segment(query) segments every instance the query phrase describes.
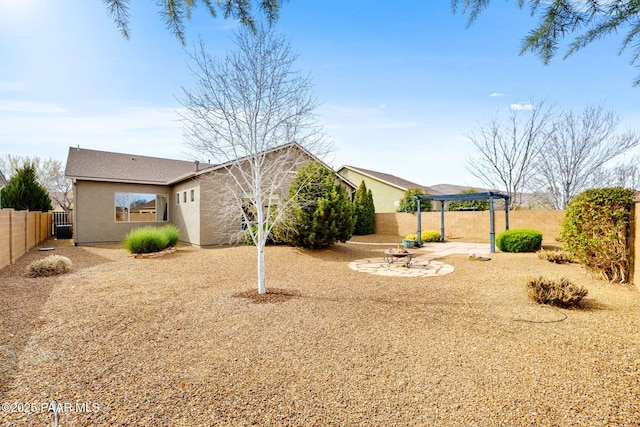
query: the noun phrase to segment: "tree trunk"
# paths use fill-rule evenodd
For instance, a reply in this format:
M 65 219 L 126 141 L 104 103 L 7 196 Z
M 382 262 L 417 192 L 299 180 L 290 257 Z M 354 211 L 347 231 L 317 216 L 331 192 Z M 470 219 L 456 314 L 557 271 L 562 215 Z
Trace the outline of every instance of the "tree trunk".
M 264 249 L 264 245 L 261 241 L 257 244 L 258 250 L 258 265 L 257 263 L 258 271 L 258 294 L 266 294 L 265 275 Z

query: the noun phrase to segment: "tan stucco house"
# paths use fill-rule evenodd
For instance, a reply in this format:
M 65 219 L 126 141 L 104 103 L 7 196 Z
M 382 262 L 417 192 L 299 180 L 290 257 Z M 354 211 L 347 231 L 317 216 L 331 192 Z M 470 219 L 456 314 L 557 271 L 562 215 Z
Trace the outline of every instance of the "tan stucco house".
M 345 165 L 337 169 L 337 173 L 357 186 L 364 180 L 367 189 L 371 190 L 373 196 L 375 209 L 375 213 L 385 213 L 396 212 L 403 197 L 406 190 L 410 188 L 420 188 L 426 193 L 433 195 L 441 194 L 440 192 L 432 188 L 421 185 L 393 175 L 352 166 Z
M 73 236 L 76 245 L 115 242 L 121 242 L 131 229 L 148 225 L 174 224 L 179 228 L 181 241 L 200 246 L 206 246 L 226 244 L 230 242 L 230 236 L 242 229 L 242 214 L 228 208 L 230 196 L 225 191 L 231 181 L 228 170 L 229 164 L 215 165 L 203 163 L 93 150 L 71 147 L 68 154 L 65 175 L 72 180 L 74 197 Z M 318 160 L 297 143 L 293 142 L 271 150 L 267 153 L 277 162 L 288 157 L 279 155 L 289 150 L 296 150 L 310 160 Z M 341 183 L 352 192 L 354 185 L 346 179 L 340 179 Z M 281 190 L 281 195 L 288 191 L 289 180 Z M 283 163 L 280 168 L 286 168 L 291 166 Z M 291 171 L 291 180 L 295 175 L 295 171 Z

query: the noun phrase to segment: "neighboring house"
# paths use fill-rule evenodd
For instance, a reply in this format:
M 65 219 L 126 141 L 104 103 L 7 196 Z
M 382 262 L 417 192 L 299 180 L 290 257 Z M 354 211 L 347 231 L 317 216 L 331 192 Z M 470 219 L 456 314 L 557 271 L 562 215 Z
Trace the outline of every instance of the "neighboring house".
M 367 189 L 371 190 L 373 196 L 375 209 L 375 213 L 383 213 L 396 212 L 403 197 L 406 190 L 410 188 L 420 188 L 426 193 L 433 195 L 442 194 L 434 189 L 403 179 L 393 175 L 346 165 L 338 168 L 337 173 L 353 183 L 358 187 L 364 179 Z
M 147 225 L 174 224 L 180 229 L 180 241 L 200 246 L 228 244 L 231 236 L 242 230 L 242 216 L 237 205 L 233 207 L 226 189 L 231 179 L 224 165 L 214 165 L 194 162 L 91 150 L 71 147 L 69 150 L 65 173 L 66 177 L 73 180 L 74 212 L 73 236 L 76 245 L 113 242 L 121 242 L 131 229 Z M 298 150 L 310 160 L 319 160 L 295 142 L 271 150 L 266 153 L 276 159 L 283 150 Z M 341 179 L 342 184 L 353 192 L 354 185 L 347 180 Z M 288 191 L 289 181 L 280 193 Z M 292 171 L 291 180 L 296 175 Z M 282 168 L 289 167 L 283 163 Z

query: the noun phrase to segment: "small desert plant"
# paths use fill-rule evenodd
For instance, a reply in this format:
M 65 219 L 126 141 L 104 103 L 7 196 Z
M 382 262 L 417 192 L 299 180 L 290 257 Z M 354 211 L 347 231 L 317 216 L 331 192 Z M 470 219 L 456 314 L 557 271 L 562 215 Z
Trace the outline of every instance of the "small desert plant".
M 567 252 L 563 250 L 550 250 L 540 249 L 537 253 L 539 259 L 546 260 L 550 262 L 559 264 L 564 263 L 572 263 L 571 259 Z
M 501 233 L 496 237 L 496 244 L 501 251 L 506 252 L 533 252 L 540 248 L 542 241 L 542 233 L 536 230 L 530 229 L 515 229 L 513 230 L 508 230 Z
M 564 308 L 576 306 L 588 292 L 584 287 L 575 284 L 565 277 L 558 280 L 550 280 L 541 276 L 536 278 L 527 279 L 527 290 L 530 298 L 541 304 L 546 304 Z
M 27 266 L 26 273 L 29 277 L 43 277 L 63 274 L 72 271 L 73 267 L 71 260 L 69 258 L 59 255 L 51 255 L 32 262 Z
M 178 228 L 172 225 L 167 225 L 163 227 L 157 227 L 149 226 L 137 228 L 132 230 L 126 235 L 124 243 L 125 248 L 131 253 L 147 253 L 158 252 L 176 245 L 179 239 L 179 232 Z
M 440 241 L 441 236 L 439 232 L 434 230 L 425 230 L 421 232 L 421 242 L 435 242 Z M 412 240 L 417 241 L 417 234 L 413 233 L 408 235 L 404 237 L 404 240 Z

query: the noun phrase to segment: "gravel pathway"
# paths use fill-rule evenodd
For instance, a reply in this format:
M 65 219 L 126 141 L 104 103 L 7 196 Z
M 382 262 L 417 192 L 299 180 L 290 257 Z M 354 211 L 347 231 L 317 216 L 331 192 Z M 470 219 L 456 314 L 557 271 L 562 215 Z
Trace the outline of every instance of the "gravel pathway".
M 451 274 L 435 277 L 385 277 L 352 271 L 347 265 L 354 260 L 374 258 L 387 246 L 339 244 L 328 250 L 310 251 L 287 247 L 267 247 L 267 297 L 255 295 L 255 248 L 249 247 L 203 249 L 181 246 L 175 253 L 152 259 L 133 259 L 117 246 L 75 247 L 64 241 L 45 243 L 74 262 L 75 272 L 54 278 L 31 279 L 21 274 L 28 261 L 49 255 L 31 251 L 16 264 L 0 270 L 0 404 L 0 426 L 52 426 L 51 399 L 58 405 L 61 426 L 640 426 L 640 296 L 635 287 L 612 285 L 596 280 L 575 265 L 556 265 L 538 259 L 534 254 L 493 254 L 490 262 L 472 262 L 467 255 L 451 255 L 438 260 L 456 268 Z M 590 290 L 580 309 L 562 310 L 540 306 L 527 300 L 522 277 L 541 274 L 552 277 L 564 275 Z

